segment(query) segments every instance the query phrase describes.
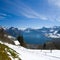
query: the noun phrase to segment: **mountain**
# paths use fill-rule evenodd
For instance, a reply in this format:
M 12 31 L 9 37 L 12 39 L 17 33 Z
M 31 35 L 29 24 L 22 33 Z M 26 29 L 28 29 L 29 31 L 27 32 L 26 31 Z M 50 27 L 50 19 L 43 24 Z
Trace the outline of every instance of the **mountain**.
M 33 44 L 42 44 L 48 40 L 51 40 L 49 38 L 45 36 L 45 33 L 47 32 L 43 32 L 39 29 L 33 29 L 29 28 L 23 31 L 23 33 L 24 41 L 25 39 L 26 43 Z
M 24 30 L 20 30 L 17 28 L 12 27 L 8 28 L 4 28 L 4 31 L 8 34 L 14 37 L 19 37 L 17 36 L 22 35 L 24 37 L 24 41 L 27 43 L 32 44 L 42 44 L 46 42 L 47 41 L 51 41 L 53 37 L 54 38 L 60 38 L 60 33 L 59 35 L 60 31 L 59 33 L 60 29 L 60 26 L 53 26 L 55 27 L 46 28 L 48 27 L 43 27 L 39 29 L 36 29 L 28 28 Z
M 60 34 L 60 30 L 59 29 L 57 33 Z
M 20 30 L 17 28 L 11 27 L 7 29 L 5 27 L 4 29 L 7 33 L 15 37 L 19 36 L 18 35 L 31 34 L 43 34 L 48 33 L 46 34 L 51 33 L 55 33 L 53 32 L 58 31 L 60 30 L 60 26 L 56 26 L 49 28 L 43 27 L 39 29 L 36 29 L 28 28 L 24 30 Z M 58 33 L 59 33 L 60 32 L 58 32 Z
M 20 44 L 16 39 L 16 38 L 10 35 L 5 32 L 4 28 L 1 27 L 0 30 L 0 41 L 11 44 L 16 45 L 20 45 Z
M 19 28 L 10 27 L 10 28 L 5 30 L 5 32 L 12 36 L 17 37 L 22 34 L 22 31 L 20 30 L 17 29 Z
M 16 37 L 20 35 L 20 33 L 22 33 L 24 41 L 24 43 L 26 43 L 28 48 L 41 48 L 44 46 L 42 45 L 48 42 L 49 42 L 49 47 L 50 45 L 50 41 L 53 46 L 54 44 L 58 47 L 59 44 L 60 47 L 60 45 L 59 43 L 58 45 L 58 41 L 60 43 L 60 40 L 59 27 L 58 30 L 55 26 L 55 28 L 46 28 L 44 27 L 40 29 L 33 29 L 29 28 L 22 31 L 17 28 L 12 27 L 8 29 L 4 29 L 3 27 L 0 27 L 0 39 L 4 42 L 6 42 L 10 44 L 16 45 L 16 42 L 18 46 L 20 43 L 17 42 L 16 38 Z M 44 32 L 43 33 L 43 31 L 44 31 Z M 53 42 L 54 42 L 54 43 L 53 44 Z M 34 46 L 35 46 L 36 47 L 34 47 Z M 59 47 L 59 49 L 60 49 L 60 48 Z

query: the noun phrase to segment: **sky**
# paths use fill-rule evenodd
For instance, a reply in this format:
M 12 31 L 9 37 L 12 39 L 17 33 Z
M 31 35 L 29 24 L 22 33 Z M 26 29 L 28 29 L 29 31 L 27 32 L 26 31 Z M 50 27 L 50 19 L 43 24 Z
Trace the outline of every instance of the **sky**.
M 60 26 L 60 0 L 0 0 L 0 25 L 6 27 L 13 27 L 11 26 L 23 29 L 26 28 L 40 28 L 45 26 L 45 27 Z

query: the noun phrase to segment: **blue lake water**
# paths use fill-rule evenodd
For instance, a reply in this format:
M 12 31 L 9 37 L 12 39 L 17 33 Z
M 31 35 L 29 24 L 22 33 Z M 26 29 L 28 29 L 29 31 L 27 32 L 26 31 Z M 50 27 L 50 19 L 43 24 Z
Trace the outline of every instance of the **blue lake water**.
M 47 41 L 51 41 L 51 38 L 48 38 L 44 36 L 43 35 L 39 37 L 40 36 L 36 37 L 38 36 L 28 36 L 24 35 L 24 40 L 26 43 L 33 44 L 43 44 L 47 42 Z

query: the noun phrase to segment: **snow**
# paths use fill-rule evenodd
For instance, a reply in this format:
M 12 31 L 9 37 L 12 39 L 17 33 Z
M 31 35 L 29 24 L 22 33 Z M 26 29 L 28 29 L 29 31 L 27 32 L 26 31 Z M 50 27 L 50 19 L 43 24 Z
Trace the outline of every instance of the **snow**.
M 24 32 L 28 33 L 31 32 L 29 31 L 31 30 L 28 30 Z
M 55 31 L 54 34 L 57 34 L 58 31 Z
M 12 39 L 10 38 L 15 39 L 15 37 L 8 35 L 8 38 Z
M 20 45 L 20 44 L 17 40 L 13 42 L 16 44 L 14 45 Z
M 50 32 L 53 32 L 55 30 L 51 29 Z
M 53 38 L 60 38 L 60 35 L 58 34 L 48 33 L 50 34 L 46 34 L 46 36 Z
M 10 60 L 15 60 L 11 57 L 13 56 L 8 56 L 12 59 Z
M 12 38 L 12 36 L 8 36 L 8 38 Z
M 28 49 L 21 46 L 11 45 L 13 44 L 3 43 L 8 46 L 17 52 L 19 56 L 22 60 L 60 60 L 60 50 L 40 50 L 34 49 L 36 50 L 32 49 Z M 0 43 L 2 43 L 1 41 Z M 17 59 L 16 58 L 16 60 L 17 60 Z
M 60 38 L 60 34 L 56 34 L 59 36 Z
M 21 46 L 17 46 L 9 44 L 6 43 L 6 45 L 13 49 L 17 52 L 18 52 L 20 57 L 21 57 L 22 60 L 60 60 L 60 51 L 58 50 L 52 50 L 52 53 L 51 50 L 39 50 L 27 49 Z

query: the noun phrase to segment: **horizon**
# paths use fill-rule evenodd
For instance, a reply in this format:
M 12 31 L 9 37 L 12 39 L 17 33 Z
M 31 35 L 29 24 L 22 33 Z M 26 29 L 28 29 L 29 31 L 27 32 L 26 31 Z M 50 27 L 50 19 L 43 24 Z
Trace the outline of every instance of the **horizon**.
M 14 28 L 18 28 L 18 30 L 22 30 L 31 29 L 37 29 L 48 28 L 59 27 L 60 27 L 60 26 L 56 26 L 48 27 L 45 26 L 37 28 L 28 28 L 30 27 L 26 28 L 20 28 L 12 26 L 11 27 L 1 26 L 0 24 L 0 27 L 7 28 L 8 29 L 12 27 Z
M 0 25 L 6 27 L 12 27 L 10 26 L 16 27 L 20 29 L 21 27 L 21 29 L 30 28 L 35 28 L 36 29 L 41 28 L 45 26 L 45 27 L 60 26 L 60 0 L 32 0 L 34 1 L 30 0 L 16 0 L 18 1 L 14 0 L 0 0 Z

